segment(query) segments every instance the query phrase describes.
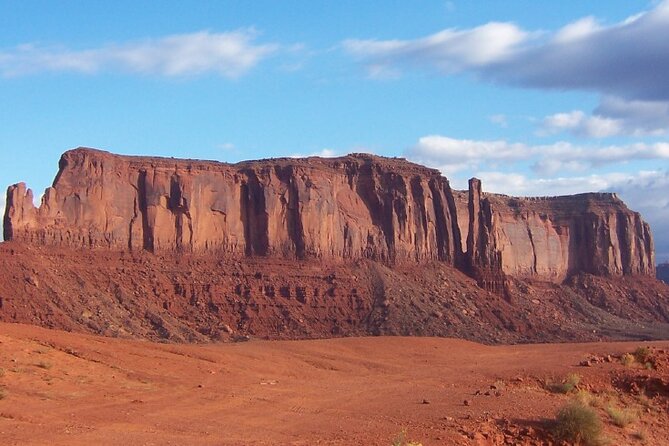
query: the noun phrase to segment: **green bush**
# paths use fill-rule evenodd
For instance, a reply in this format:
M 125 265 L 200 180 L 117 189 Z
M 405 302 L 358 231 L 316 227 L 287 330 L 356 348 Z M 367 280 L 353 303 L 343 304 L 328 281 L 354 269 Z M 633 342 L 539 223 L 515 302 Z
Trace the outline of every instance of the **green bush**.
M 602 444 L 602 424 L 596 412 L 592 409 L 578 403 L 570 403 L 559 410 L 556 416 L 553 433 L 557 440 L 563 442 L 568 442 L 571 444 L 581 444 L 587 446 L 596 446 Z

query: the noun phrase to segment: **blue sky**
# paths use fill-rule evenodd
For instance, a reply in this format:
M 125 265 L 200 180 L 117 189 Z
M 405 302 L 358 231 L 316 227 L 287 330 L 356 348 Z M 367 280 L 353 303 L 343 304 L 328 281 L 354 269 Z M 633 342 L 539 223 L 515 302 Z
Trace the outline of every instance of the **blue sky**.
M 669 1 L 632 0 L 539 2 L 525 1 L 278 1 L 114 1 L 0 1 L 0 186 L 25 181 L 39 195 L 55 176 L 59 154 L 72 147 L 91 146 L 119 153 L 213 159 L 232 162 L 245 159 L 314 154 L 335 155 L 358 151 L 404 157 L 441 169 L 455 187 L 464 188 L 469 177 L 480 176 L 487 191 L 523 195 L 553 195 L 599 190 L 616 191 L 653 225 L 659 261 L 669 260 Z

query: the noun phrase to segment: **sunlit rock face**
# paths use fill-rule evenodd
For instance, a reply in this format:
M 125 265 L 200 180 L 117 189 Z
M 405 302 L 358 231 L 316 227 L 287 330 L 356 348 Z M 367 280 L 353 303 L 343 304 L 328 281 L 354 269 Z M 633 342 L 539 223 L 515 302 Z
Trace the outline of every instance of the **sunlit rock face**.
M 400 159 L 357 154 L 336 158 L 272 159 L 231 164 L 207 161 L 121 156 L 82 147 L 63 154 L 54 184 L 46 190 L 39 207 L 33 206 L 33 193 L 22 183 L 8 187 L 3 238 L 29 243 L 91 249 L 133 250 L 203 253 L 242 258 L 252 256 L 304 259 L 315 258 L 341 260 L 370 259 L 390 264 L 433 261 L 446 262 L 468 272 L 487 288 L 502 290 L 506 276 L 535 277 L 558 282 L 573 273 L 586 272 L 600 275 L 655 274 L 652 238 L 648 225 L 613 194 L 589 194 L 543 198 L 519 198 L 483 193 L 480 181 L 471 179 L 468 192 L 452 191 L 446 178 L 437 171 Z

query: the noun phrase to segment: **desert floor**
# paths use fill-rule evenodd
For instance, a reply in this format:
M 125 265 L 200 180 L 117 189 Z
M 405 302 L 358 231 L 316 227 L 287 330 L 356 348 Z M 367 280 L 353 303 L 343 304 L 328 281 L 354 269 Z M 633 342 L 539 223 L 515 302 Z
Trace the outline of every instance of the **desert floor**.
M 667 364 L 658 360 L 656 370 L 623 365 L 617 357 L 644 344 L 666 360 L 669 342 L 524 345 L 491 347 L 455 339 L 391 337 L 348 338 L 310 341 L 254 341 L 238 343 L 197 345 L 165 344 L 82 335 L 16 324 L 0 324 L 0 445 L 289 445 L 390 445 L 404 430 L 406 438 L 426 445 L 507 444 L 546 444 L 550 441 L 543 433 L 546 420 L 552 419 L 560 406 L 575 398 L 574 393 L 565 395 L 546 391 L 546 383 L 557 382 L 573 373 L 581 376 L 578 388 L 605 402 L 598 406 L 610 444 L 669 444 L 669 419 L 667 405 L 669 382 Z M 613 405 L 635 411 L 632 423 L 622 429 L 607 419 L 606 407 Z M 579 365 L 591 358 L 591 366 Z

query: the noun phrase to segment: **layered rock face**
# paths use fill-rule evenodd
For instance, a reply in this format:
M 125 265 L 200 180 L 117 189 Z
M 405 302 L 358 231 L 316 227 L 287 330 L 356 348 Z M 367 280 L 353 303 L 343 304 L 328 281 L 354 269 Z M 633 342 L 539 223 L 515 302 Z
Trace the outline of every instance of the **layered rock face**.
M 455 263 L 461 254 L 459 235 L 452 194 L 448 182 L 437 171 L 403 161 L 364 155 L 353 155 L 336 159 L 280 159 L 236 164 L 183 160 L 118 156 L 89 149 L 75 149 L 64 154 L 60 161 L 60 170 L 52 187 L 46 190 L 40 208 L 33 208 L 32 193 L 21 183 L 8 189 L 4 239 L 59 246 L 161 251 L 220 252 L 235 256 L 277 256 L 287 258 L 367 258 L 389 262 L 439 260 Z
M 574 273 L 585 272 L 601 275 L 655 274 L 651 230 L 637 213 L 630 211 L 614 194 L 593 194 L 548 198 L 517 198 L 482 193 L 480 181 L 472 179 L 468 194 L 451 190 L 448 181 L 437 171 L 402 160 L 359 154 L 339 158 L 275 159 L 232 164 L 189 160 L 120 156 L 90 149 L 75 149 L 62 155 L 60 169 L 52 187 L 46 190 L 39 209 L 33 206 L 33 194 L 21 183 L 8 189 L 4 239 L 47 245 L 157 252 L 172 251 L 215 254 L 236 257 L 257 256 L 296 259 L 374 259 L 388 264 L 442 261 L 465 270 L 488 289 L 502 290 L 507 275 L 559 281 Z

